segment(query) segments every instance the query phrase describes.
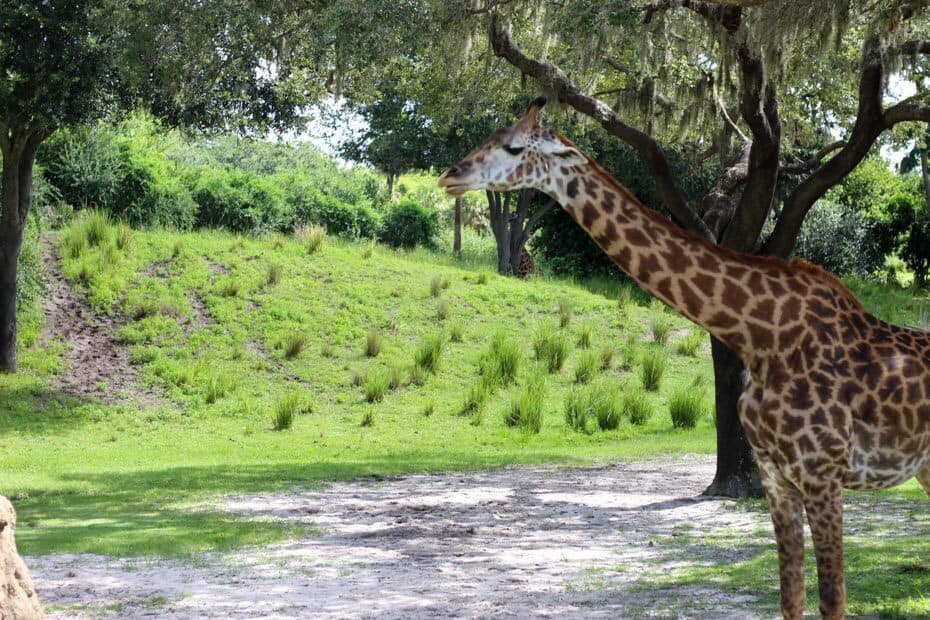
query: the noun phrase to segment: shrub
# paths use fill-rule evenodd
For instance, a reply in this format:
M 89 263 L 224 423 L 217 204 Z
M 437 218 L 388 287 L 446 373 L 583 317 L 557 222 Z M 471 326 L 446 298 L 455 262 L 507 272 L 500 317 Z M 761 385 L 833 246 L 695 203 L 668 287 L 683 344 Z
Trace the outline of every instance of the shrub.
M 590 433 L 590 424 L 593 414 L 593 405 L 590 390 L 583 388 L 574 388 L 568 395 L 565 405 L 565 419 L 568 426 L 577 432 L 586 433 Z
M 698 420 L 706 413 L 705 408 L 702 390 L 696 389 L 693 386 L 681 389 L 672 394 L 669 400 L 669 409 L 673 426 L 676 428 L 694 428 Z
M 438 212 L 420 205 L 417 201 L 406 196 L 389 209 L 385 217 L 380 235 L 381 241 L 393 247 L 411 248 L 420 245 L 427 247 L 432 247 L 439 228 Z
M 798 234 L 793 254 L 802 257 L 839 275 L 867 277 L 881 269 L 885 255 L 891 248 L 887 246 L 887 236 L 883 232 L 880 222 L 866 215 L 867 207 L 862 204 L 847 206 L 821 199 L 809 212 L 805 218 Z
M 391 377 L 388 371 L 384 368 L 370 371 L 367 376 L 364 383 L 364 389 L 366 401 L 370 403 L 381 402 L 390 385 Z
M 510 407 L 505 416 L 505 423 L 510 427 L 518 426 L 526 433 L 539 433 L 542 425 L 542 415 L 545 403 L 545 384 L 540 376 L 536 375 L 523 387 L 511 403 Z
M 565 335 L 557 330 L 550 323 L 543 323 L 534 335 L 533 346 L 536 359 L 545 363 L 549 373 L 554 373 L 561 370 L 568 355 L 570 346 Z
M 584 352 L 579 356 L 577 365 L 575 369 L 575 383 L 589 383 L 597 374 L 600 367 L 600 357 L 598 353 L 589 350 Z
M 643 387 L 649 391 L 657 391 L 661 383 L 667 364 L 667 356 L 660 350 L 651 350 L 643 355 L 641 373 Z
M 646 393 L 640 389 L 635 389 L 626 394 L 623 401 L 623 405 L 626 415 L 632 424 L 637 425 L 643 425 L 653 416 L 653 407 Z
M 438 333 L 429 336 L 422 341 L 415 351 L 414 358 L 415 365 L 430 373 L 435 374 L 439 368 L 442 354 L 445 344 L 444 334 Z
M 377 357 L 382 349 L 382 337 L 380 331 L 377 329 L 373 328 L 368 331 L 366 339 L 365 354 L 368 357 Z

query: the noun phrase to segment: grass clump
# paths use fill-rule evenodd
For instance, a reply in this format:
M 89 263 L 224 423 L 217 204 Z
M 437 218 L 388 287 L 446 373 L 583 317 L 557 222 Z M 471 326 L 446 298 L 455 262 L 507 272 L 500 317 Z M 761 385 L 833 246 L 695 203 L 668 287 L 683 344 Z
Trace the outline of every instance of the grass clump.
M 541 431 L 542 418 L 545 402 L 545 384 L 541 376 L 537 374 L 523 387 L 511 403 L 510 407 L 505 416 L 505 422 L 508 426 L 520 428 L 523 432 L 537 434 Z
M 653 407 L 646 393 L 641 389 L 634 389 L 624 395 L 623 405 L 626 416 L 633 425 L 643 425 L 653 416 Z
M 443 276 L 437 275 L 431 279 L 430 286 L 430 293 L 432 297 L 438 297 L 443 289 L 447 289 L 450 285 L 449 280 Z
M 663 313 L 652 320 L 651 327 L 652 336 L 655 343 L 663 347 L 667 344 L 672 328 L 672 324 L 668 317 Z
M 227 277 L 228 278 L 223 278 L 216 283 L 215 287 L 215 291 L 218 296 L 227 298 L 231 297 L 235 297 L 239 295 L 241 289 L 241 285 L 235 278 Z
M 599 428 L 604 431 L 616 430 L 620 425 L 624 412 L 624 404 L 622 388 L 616 381 L 603 381 L 595 387 L 592 399 L 592 409 L 594 418 Z
M 678 341 L 676 348 L 676 352 L 680 355 L 688 357 L 696 357 L 699 349 L 704 340 L 704 336 L 700 331 L 692 330 L 685 337 Z
M 233 381 L 224 375 L 214 374 L 208 377 L 205 389 L 205 400 L 206 404 L 212 404 L 220 399 L 230 393 L 233 387 Z
M 325 229 L 319 226 L 311 225 L 304 225 L 297 228 L 295 232 L 296 238 L 304 244 L 307 250 L 308 254 L 314 254 L 322 252 L 325 244 L 326 234 Z
M 559 314 L 559 323 L 560 327 L 565 328 L 570 324 L 573 314 L 573 307 L 571 301 L 563 298 L 558 301 L 557 309 Z
M 464 337 L 465 325 L 457 321 L 450 326 L 450 339 L 452 342 L 459 343 L 463 341 Z
M 667 366 L 668 359 L 664 352 L 658 349 L 654 349 L 649 351 L 643 355 L 641 371 L 642 386 L 648 391 L 658 391 Z
M 373 409 L 369 408 L 365 413 L 360 423 L 360 426 L 365 427 L 370 427 L 374 426 L 375 418 Z
M 278 264 L 272 264 L 268 266 L 266 273 L 266 283 L 269 285 L 274 285 L 280 282 L 283 274 L 283 268 Z
M 561 370 L 569 353 L 570 345 L 565 335 L 557 330 L 549 323 L 544 323 L 538 328 L 533 340 L 533 346 L 536 360 L 544 363 L 549 373 L 554 373 Z
M 565 420 L 567 425 L 575 431 L 580 433 L 589 434 L 591 431 L 590 425 L 593 418 L 593 411 L 592 394 L 590 390 L 585 388 L 575 388 L 568 394 L 565 404 Z
M 445 344 L 445 339 L 442 333 L 435 333 L 425 338 L 416 349 L 414 353 L 414 361 L 415 365 L 429 373 L 434 374 L 438 372 Z
M 291 428 L 295 417 L 301 408 L 301 400 L 299 392 L 294 391 L 287 394 L 277 402 L 273 410 L 272 417 L 272 425 L 274 430 L 279 431 Z
M 285 358 L 292 359 L 298 356 L 306 347 L 308 343 L 308 339 L 306 335 L 300 332 L 293 332 L 285 336 L 283 344 Z
M 362 247 L 361 257 L 366 260 L 367 260 L 373 257 L 375 243 L 372 241 L 364 245 L 363 249 Z
M 692 386 L 687 388 L 680 389 L 673 393 L 669 400 L 669 410 L 673 427 L 687 429 L 693 429 L 699 420 L 706 412 L 702 390 L 696 389 Z
M 373 328 L 368 331 L 366 338 L 365 355 L 368 357 L 377 357 L 380 353 L 382 349 L 382 336 L 380 330 Z
M 612 367 L 614 354 L 614 348 L 610 345 L 605 345 L 600 351 L 599 355 L 600 363 L 600 371 L 607 371 Z
M 503 332 L 496 332 L 492 337 L 489 346 L 479 361 L 479 369 L 482 376 L 492 386 L 500 386 L 507 385 L 515 381 L 522 357 L 522 353 L 515 342 L 507 338 Z
M 583 384 L 588 383 L 598 374 L 600 367 L 600 355 L 594 351 L 587 350 L 582 352 L 578 359 L 577 365 L 575 369 L 575 382 Z
M 490 276 L 488 272 L 482 270 L 477 276 L 476 280 L 477 284 L 482 285 L 489 283 Z
M 437 304 L 436 308 L 437 318 L 439 321 L 443 321 L 448 318 L 450 310 L 450 305 L 448 301 L 442 298 Z
M 428 371 L 419 365 L 414 364 L 411 368 L 408 376 L 410 385 L 421 386 L 426 383 L 428 376 Z
M 435 411 L 436 404 L 434 399 L 429 399 L 424 405 L 422 411 L 422 415 L 425 417 L 429 417 L 433 415 Z
M 365 400 L 370 403 L 381 402 L 384 396 L 391 384 L 391 374 L 384 368 L 370 371 L 365 379 L 364 384 Z
M 586 323 L 579 326 L 577 337 L 577 346 L 582 349 L 587 349 L 591 347 L 592 331 L 592 325 Z
M 462 415 L 472 415 L 481 412 L 486 404 L 491 394 L 492 390 L 491 386 L 485 378 L 480 378 L 472 384 L 466 393 L 461 411 Z

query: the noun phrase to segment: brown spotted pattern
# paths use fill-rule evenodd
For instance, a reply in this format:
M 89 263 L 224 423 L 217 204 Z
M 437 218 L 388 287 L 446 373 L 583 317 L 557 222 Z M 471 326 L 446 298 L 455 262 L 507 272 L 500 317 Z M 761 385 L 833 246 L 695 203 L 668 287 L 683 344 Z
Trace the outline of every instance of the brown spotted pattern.
M 581 154 L 570 141 L 538 126 L 535 119 L 536 105 L 514 126 L 500 130 L 440 178 L 440 185 L 452 193 L 485 188 L 500 189 L 537 188 L 555 198 L 614 261 L 646 290 L 710 332 L 737 352 L 750 373 L 739 407 L 739 415 L 755 451 L 773 522 L 779 559 L 782 611 L 785 618 L 801 618 L 805 607 L 802 518 L 806 512 L 812 535 L 819 581 L 820 611 L 825 618 L 843 618 L 846 600 L 843 560 L 843 489 L 878 489 L 898 484 L 915 476 L 930 496 L 930 334 L 887 324 L 870 315 L 836 277 L 803 261 L 788 262 L 729 251 L 682 230 L 644 206 L 592 160 Z

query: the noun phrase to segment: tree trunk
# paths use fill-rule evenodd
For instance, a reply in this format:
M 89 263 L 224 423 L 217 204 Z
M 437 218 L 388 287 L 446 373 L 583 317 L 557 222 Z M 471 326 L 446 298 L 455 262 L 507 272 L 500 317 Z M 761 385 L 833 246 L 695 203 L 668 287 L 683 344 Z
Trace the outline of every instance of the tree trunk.
M 453 254 L 457 256 L 461 254 L 462 234 L 462 197 L 455 197 L 454 208 Z
M 719 340 L 711 337 L 711 345 L 715 379 L 717 454 L 717 468 L 714 479 L 703 495 L 735 497 L 762 497 L 762 489 L 752 449 L 747 439 L 737 413 L 737 402 L 745 385 L 744 366 L 738 357 Z
M 44 130 L 34 130 L 26 132 L 11 132 L 5 126 L 0 133 L 0 150 L 2 154 L 2 179 L 0 183 L 0 253 L 0 372 L 15 372 L 17 368 L 16 348 L 17 334 L 16 306 L 18 261 L 22 245 L 22 237 L 31 203 L 32 195 L 33 167 L 36 152 L 40 144 L 51 132 Z
M 920 165 L 924 191 L 925 203 L 925 207 L 927 211 L 928 217 L 930 217 L 930 164 L 928 164 L 928 150 L 930 150 L 930 138 L 928 138 L 928 145 L 920 151 Z
M 17 267 L 22 244 L 22 229 L 19 219 L 19 197 L 18 158 L 4 155 L 2 179 L 2 218 L 0 218 L 0 372 L 17 372 L 16 350 L 17 334 L 16 307 L 17 285 Z
M 397 177 L 397 175 L 393 173 L 387 173 L 386 177 L 388 198 L 389 202 L 393 201 L 395 184 Z
M 495 237 L 498 260 L 498 273 L 509 276 L 516 272 L 511 269 L 511 230 L 509 225 L 510 213 L 511 193 L 486 191 L 489 205 L 491 229 Z

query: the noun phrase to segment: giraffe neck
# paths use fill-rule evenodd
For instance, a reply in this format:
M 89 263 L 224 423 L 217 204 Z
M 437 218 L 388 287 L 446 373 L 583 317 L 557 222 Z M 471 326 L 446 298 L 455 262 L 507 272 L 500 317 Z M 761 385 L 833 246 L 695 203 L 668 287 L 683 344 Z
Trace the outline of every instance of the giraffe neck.
M 557 200 L 604 251 L 645 290 L 706 330 L 734 350 L 751 370 L 760 366 L 760 360 L 777 345 L 775 334 L 778 317 L 791 309 L 782 307 L 778 295 L 788 292 L 788 283 L 776 281 L 787 279 L 789 270 L 781 263 L 776 267 L 772 259 L 756 259 L 721 248 L 681 229 L 643 205 L 627 190 L 590 159 L 588 163 L 564 168 L 541 189 Z

